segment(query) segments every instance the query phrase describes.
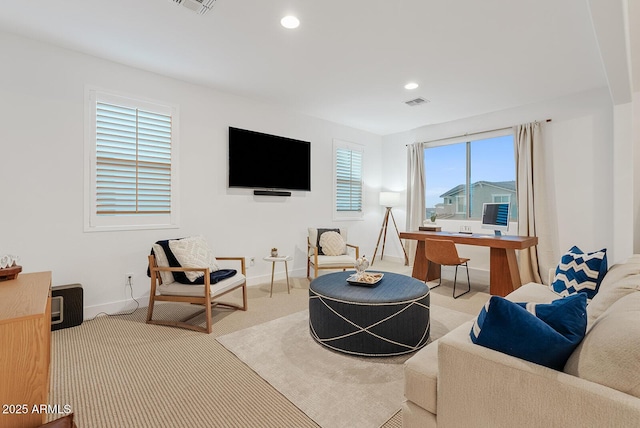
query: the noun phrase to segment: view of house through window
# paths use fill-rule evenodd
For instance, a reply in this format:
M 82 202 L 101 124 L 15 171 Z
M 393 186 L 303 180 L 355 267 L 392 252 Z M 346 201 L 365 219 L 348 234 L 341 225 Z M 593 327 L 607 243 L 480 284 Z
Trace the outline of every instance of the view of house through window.
M 434 211 L 440 219 L 461 219 L 480 220 L 482 213 L 482 207 L 485 202 L 509 202 L 511 210 L 510 219 L 515 222 L 518 217 L 515 176 L 514 139 L 512 134 L 496 137 L 473 140 L 451 144 L 425 148 L 424 158 L 425 166 L 425 180 L 426 218 L 430 218 Z

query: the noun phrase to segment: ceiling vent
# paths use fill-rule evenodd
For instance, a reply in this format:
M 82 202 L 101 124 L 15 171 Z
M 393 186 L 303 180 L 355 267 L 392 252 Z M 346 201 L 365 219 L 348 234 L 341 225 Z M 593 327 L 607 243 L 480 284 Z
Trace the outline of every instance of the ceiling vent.
M 412 107 L 415 106 L 422 105 L 420 104 L 425 104 L 429 102 L 430 101 L 423 98 L 419 97 L 405 102 L 405 104 L 406 104 Z
M 211 9 L 216 0 L 173 0 L 175 3 L 180 4 L 198 14 L 203 15 Z

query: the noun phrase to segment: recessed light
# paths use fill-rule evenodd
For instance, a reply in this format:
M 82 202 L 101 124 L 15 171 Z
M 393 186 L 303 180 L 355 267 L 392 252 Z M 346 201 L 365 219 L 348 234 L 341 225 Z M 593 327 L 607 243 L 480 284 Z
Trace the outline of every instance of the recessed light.
M 293 29 L 297 28 L 300 24 L 300 23 L 299 19 L 294 16 L 290 15 L 282 18 L 280 22 L 282 26 L 288 29 Z
M 408 90 L 412 90 L 417 88 L 420 86 L 417 83 L 413 82 L 409 82 L 403 87 Z

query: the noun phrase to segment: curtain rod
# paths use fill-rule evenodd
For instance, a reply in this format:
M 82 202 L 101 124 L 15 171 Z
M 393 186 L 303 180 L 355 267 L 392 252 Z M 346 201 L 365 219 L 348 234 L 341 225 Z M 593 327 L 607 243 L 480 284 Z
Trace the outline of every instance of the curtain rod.
M 514 127 L 512 125 L 511 127 L 507 127 L 499 128 L 488 130 L 469 133 L 462 134 L 454 136 L 425 141 L 421 142 L 421 144 L 423 144 L 457 138 L 482 134 L 490 132 L 501 131 L 511 129 Z M 551 119 L 547 119 L 543 121 L 546 122 L 550 122 L 553 120 Z M 536 123 L 540 121 L 538 121 L 533 122 Z M 404 146 L 408 146 L 408 143 L 407 145 Z

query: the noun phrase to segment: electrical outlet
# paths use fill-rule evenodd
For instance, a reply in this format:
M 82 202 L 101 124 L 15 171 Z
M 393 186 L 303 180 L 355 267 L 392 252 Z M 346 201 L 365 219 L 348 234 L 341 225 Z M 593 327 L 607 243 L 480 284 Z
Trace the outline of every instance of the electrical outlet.
M 134 274 L 132 273 L 126 273 L 125 276 L 125 286 L 133 286 L 133 278 Z
M 255 257 L 250 257 L 249 260 L 249 266 L 251 267 L 255 266 Z

